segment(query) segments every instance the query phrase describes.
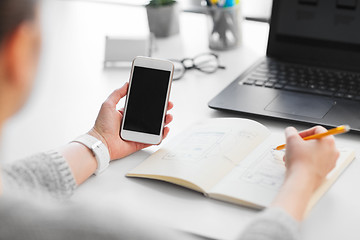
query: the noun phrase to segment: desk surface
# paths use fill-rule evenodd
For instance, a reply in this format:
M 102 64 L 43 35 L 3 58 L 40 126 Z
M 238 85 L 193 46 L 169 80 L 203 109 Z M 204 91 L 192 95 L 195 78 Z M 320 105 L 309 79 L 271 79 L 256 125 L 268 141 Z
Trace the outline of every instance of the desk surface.
M 44 38 L 43 53 L 36 84 L 28 105 L 5 126 L 1 146 L 1 159 L 14 160 L 36 152 L 54 148 L 68 142 L 91 128 L 96 117 L 101 104 L 112 90 L 121 86 L 129 77 L 129 69 L 104 70 L 103 65 L 105 36 L 130 36 L 148 32 L 145 10 L 141 8 L 76 1 L 49 0 L 43 2 L 43 26 Z M 233 239 L 258 212 L 255 210 L 206 198 L 199 193 L 170 184 L 157 181 L 128 178 L 124 176 L 126 172 L 133 168 L 159 147 L 152 147 L 115 162 L 100 177 L 93 177 L 79 188 L 71 200 L 83 204 L 108 208 L 116 212 L 131 211 L 140 217 L 151 218 L 168 225 L 213 238 Z M 171 99 L 175 104 L 173 111 L 174 121 L 170 126 L 171 132 L 165 143 L 192 124 L 203 119 L 217 117 L 249 117 L 245 115 L 237 115 L 215 111 L 207 107 L 207 102 L 257 59 L 265 54 L 268 27 L 265 23 L 243 22 L 243 45 L 235 51 L 219 52 L 221 63 L 228 68 L 209 75 L 194 71 L 187 72 L 184 78 L 173 83 Z M 360 192 L 358 188 L 360 181 L 360 164 L 357 158 L 323 198 L 317 204 L 302 225 L 302 234 L 305 239 L 360 239 L 358 227 L 360 216 Z M 208 52 L 207 42 L 207 16 L 188 13 L 181 13 L 181 35 L 157 41 L 157 50 L 154 55 L 158 57 L 173 58 L 191 57 L 199 53 Z M 251 117 L 267 126 L 274 132 L 281 132 L 290 123 L 256 117 Z M 348 134 L 337 137 L 339 146 L 359 147 L 360 135 Z M 300 129 L 305 129 L 306 125 L 294 124 Z

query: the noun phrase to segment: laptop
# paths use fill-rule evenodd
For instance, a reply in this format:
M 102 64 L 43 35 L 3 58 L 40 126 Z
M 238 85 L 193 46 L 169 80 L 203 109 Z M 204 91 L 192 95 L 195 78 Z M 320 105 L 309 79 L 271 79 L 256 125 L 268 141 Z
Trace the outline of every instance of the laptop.
M 360 0 L 274 0 L 273 3 L 266 57 L 261 59 L 236 79 L 209 102 L 209 107 L 220 110 L 239 112 L 313 124 L 319 124 L 330 127 L 334 127 L 343 124 L 349 124 L 355 132 L 360 130 Z

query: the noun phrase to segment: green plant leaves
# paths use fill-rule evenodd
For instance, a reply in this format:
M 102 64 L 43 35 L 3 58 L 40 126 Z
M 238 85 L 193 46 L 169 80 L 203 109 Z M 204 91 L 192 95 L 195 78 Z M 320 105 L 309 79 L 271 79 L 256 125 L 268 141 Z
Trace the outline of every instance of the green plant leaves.
M 177 2 L 174 0 L 151 0 L 149 4 L 149 6 L 155 7 L 164 6 L 171 5 Z

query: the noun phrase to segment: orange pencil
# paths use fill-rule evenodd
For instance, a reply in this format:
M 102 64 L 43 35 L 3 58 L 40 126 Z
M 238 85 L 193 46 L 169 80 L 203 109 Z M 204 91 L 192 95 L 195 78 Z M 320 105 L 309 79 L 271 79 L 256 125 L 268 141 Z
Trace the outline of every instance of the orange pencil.
M 316 134 L 302 138 L 305 140 L 319 139 L 320 138 L 331 135 L 335 135 L 348 132 L 350 130 L 350 126 L 348 125 L 342 125 L 335 128 L 331 129 L 326 132 L 318 134 Z M 286 143 L 275 148 L 275 150 L 281 150 L 285 149 L 286 145 Z

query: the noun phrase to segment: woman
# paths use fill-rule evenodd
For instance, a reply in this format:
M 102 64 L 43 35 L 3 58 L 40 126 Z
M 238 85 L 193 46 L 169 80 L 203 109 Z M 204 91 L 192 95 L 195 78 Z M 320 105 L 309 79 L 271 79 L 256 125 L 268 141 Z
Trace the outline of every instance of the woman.
M 104 215 L 91 209 L 82 209 L 78 207 L 67 207 L 62 204 L 50 207 L 39 206 L 36 202 L 41 198 L 36 198 L 36 194 L 51 196 L 56 199 L 65 199 L 71 196 L 77 185 L 81 184 L 93 174 L 103 170 L 109 160 L 120 159 L 149 145 L 124 141 L 118 136 L 122 113 L 116 110 L 116 105 L 127 93 L 128 83 L 121 88 L 115 90 L 103 104 L 93 128 L 86 134 L 58 150 L 42 153 L 2 167 L 0 178 L 0 238 L 9 239 L 62 239 L 66 238 L 77 239 L 149 239 L 190 238 L 195 237 L 170 230 L 161 229 L 147 224 L 138 224 L 139 220 L 133 220 L 128 216 L 122 214 L 118 216 Z M 259 214 L 239 238 L 244 239 L 296 239 L 298 232 L 298 222 L 302 220 L 307 204 L 312 194 L 324 179 L 327 174 L 334 166 L 339 153 L 335 148 L 333 137 L 329 137 L 318 140 L 304 142 L 301 137 L 324 131 L 324 128 L 316 127 L 300 134 L 293 128 L 287 128 L 286 133 L 287 148 L 285 158 L 287 169 L 286 179 L 279 194 L 270 208 Z M 38 4 L 36 0 L 1 0 L 0 5 L 0 127 L 24 105 L 30 92 L 36 70 L 41 42 L 41 34 L 39 29 Z M 172 121 L 172 116 L 168 114 L 166 118 L 166 125 Z M 164 127 L 164 137 L 168 134 L 170 128 Z M 92 148 L 89 142 L 96 143 L 97 149 Z M 168 103 L 168 111 L 173 107 L 172 103 Z

